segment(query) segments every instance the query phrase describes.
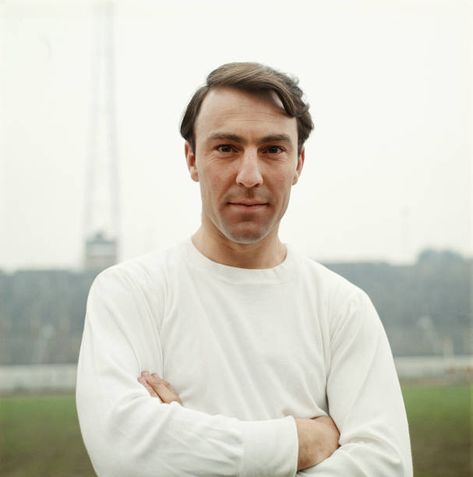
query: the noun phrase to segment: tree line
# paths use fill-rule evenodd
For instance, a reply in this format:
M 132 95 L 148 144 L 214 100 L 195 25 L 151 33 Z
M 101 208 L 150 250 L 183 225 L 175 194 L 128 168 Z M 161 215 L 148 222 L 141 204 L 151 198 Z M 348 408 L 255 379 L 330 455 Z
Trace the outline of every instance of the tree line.
M 424 250 L 412 265 L 395 265 L 384 262 L 324 263 L 328 267 L 343 276 L 367 292 L 377 309 L 388 336 L 395 356 L 450 355 L 473 354 L 472 339 L 473 335 L 471 291 L 472 260 L 452 251 Z M 83 271 L 63 270 L 20 270 L 12 273 L 0 272 L 0 365 L 76 363 L 82 334 L 88 290 L 97 273 Z

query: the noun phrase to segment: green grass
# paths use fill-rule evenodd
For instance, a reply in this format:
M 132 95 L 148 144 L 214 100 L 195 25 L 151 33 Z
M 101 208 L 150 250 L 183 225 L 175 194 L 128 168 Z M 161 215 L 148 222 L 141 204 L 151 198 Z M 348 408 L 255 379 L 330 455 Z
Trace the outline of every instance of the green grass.
M 415 477 L 471 477 L 473 473 L 471 462 L 472 448 L 472 435 L 471 398 L 473 386 L 463 385 L 417 385 L 403 386 L 403 391 L 409 422 L 415 473 Z
M 4 397 L 0 399 L 0 446 L 2 453 L 0 460 L 0 475 L 6 477 L 68 477 L 91 476 L 95 475 L 82 442 L 75 407 L 74 397 L 69 395 L 60 395 L 48 396 L 24 396 Z
M 18 396 L 4 397 L 0 399 L 0 475 L 4 477 L 86 477 L 95 475 L 90 464 L 80 436 L 73 396 L 67 395 L 43 396 Z M 437 385 L 410 385 L 402 386 L 409 419 L 415 470 L 415 477 L 468 477 L 472 475 L 469 459 L 471 451 L 471 408 L 470 397 L 473 387 L 466 385 L 445 386 Z

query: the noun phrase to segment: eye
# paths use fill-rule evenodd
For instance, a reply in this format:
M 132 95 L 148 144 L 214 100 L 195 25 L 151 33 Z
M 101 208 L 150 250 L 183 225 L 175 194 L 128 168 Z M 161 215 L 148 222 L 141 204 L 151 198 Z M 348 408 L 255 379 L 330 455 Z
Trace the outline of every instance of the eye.
M 216 148 L 217 151 L 223 153 L 229 153 L 234 151 L 234 149 L 232 145 L 226 144 L 220 144 L 222 145 L 218 145 Z
M 270 154 L 278 154 L 284 152 L 284 150 L 282 147 L 273 145 L 274 146 L 269 146 L 264 149 L 264 151 Z

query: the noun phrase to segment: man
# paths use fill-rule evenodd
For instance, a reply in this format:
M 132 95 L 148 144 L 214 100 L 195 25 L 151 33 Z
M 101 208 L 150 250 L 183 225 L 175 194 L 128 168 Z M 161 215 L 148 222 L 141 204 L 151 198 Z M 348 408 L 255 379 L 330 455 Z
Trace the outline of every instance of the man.
M 98 476 L 288 476 L 301 475 L 353 477 L 412 476 L 412 469 L 407 421 L 401 393 L 386 335 L 367 295 L 341 277 L 283 244 L 278 237 L 278 228 L 289 201 L 290 191 L 302 172 L 305 157 L 304 144 L 312 128 L 311 118 L 296 81 L 270 68 L 256 63 L 231 63 L 214 70 L 189 103 L 181 127 L 190 177 L 201 185 L 202 224 L 193 237 L 165 252 L 154 253 L 118 265 L 100 273 L 91 288 L 78 368 L 77 407 L 84 441 Z

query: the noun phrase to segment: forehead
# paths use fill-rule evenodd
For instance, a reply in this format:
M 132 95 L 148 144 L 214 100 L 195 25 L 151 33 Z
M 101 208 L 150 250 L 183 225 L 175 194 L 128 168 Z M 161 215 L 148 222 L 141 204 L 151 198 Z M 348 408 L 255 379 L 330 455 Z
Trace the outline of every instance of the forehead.
M 203 101 L 195 125 L 195 136 L 202 139 L 218 130 L 247 135 L 268 134 L 287 134 L 297 140 L 297 123 L 295 118 L 288 116 L 278 96 L 273 92 L 251 92 L 243 91 L 233 88 L 222 88 L 212 88 Z

